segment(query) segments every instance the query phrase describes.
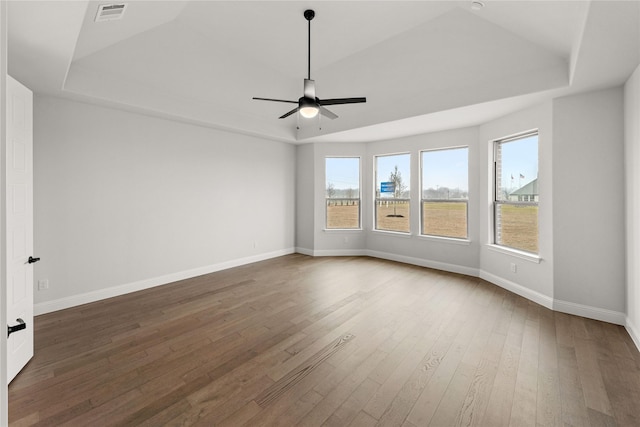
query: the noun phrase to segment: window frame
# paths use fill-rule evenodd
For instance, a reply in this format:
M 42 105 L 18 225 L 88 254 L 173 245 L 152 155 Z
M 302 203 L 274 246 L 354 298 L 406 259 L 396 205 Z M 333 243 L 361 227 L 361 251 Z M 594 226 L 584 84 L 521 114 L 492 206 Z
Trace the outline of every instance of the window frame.
M 539 153 L 539 129 L 535 128 L 500 138 L 492 140 L 492 165 L 493 169 L 492 184 L 491 213 L 491 223 L 492 227 L 490 248 L 492 247 L 500 252 L 512 253 L 526 259 L 530 259 L 536 262 L 540 261 L 540 248 L 539 241 L 540 231 L 539 222 L 536 230 L 538 237 L 538 251 L 534 252 L 506 245 L 498 242 L 498 210 L 500 205 L 513 206 L 519 207 L 526 206 L 536 206 L 538 209 L 538 219 L 539 217 L 539 193 L 538 196 L 538 201 L 520 201 L 498 200 L 499 188 L 497 159 L 498 155 L 498 145 L 524 139 L 533 136 L 537 136 L 537 145 Z M 538 169 L 539 171 L 539 155 L 538 156 Z
M 448 239 L 465 241 L 469 241 L 469 198 L 463 200 L 461 199 L 426 199 L 423 197 L 425 188 L 424 189 L 423 174 L 424 167 L 423 158 L 423 153 L 428 152 L 463 149 L 467 149 L 467 194 L 469 191 L 469 151 L 470 147 L 467 145 L 459 145 L 461 146 L 441 147 L 442 148 L 424 149 L 419 151 L 419 162 L 420 166 L 419 170 L 420 190 L 420 203 L 419 208 L 420 216 L 419 220 L 420 224 L 420 229 L 419 236 L 423 237 L 443 239 Z M 466 203 L 466 230 L 465 237 L 457 237 L 432 234 L 427 234 L 424 232 L 425 228 L 424 219 L 424 213 L 423 209 L 425 201 L 433 202 L 452 203 Z
M 381 154 L 374 154 L 372 159 L 373 163 L 373 211 L 372 215 L 373 223 L 372 230 L 376 232 L 397 234 L 403 236 L 411 236 L 411 159 L 411 151 L 402 151 L 398 152 Z M 403 155 L 409 155 L 409 175 L 408 179 L 409 187 L 409 198 L 392 198 L 394 199 L 385 198 L 384 200 L 406 201 L 409 205 L 408 213 L 409 211 L 409 231 L 392 230 L 376 228 L 378 224 L 377 217 L 377 204 L 383 198 L 377 197 L 378 187 L 377 189 L 378 167 L 377 159 L 381 157 L 400 156 Z
M 324 163 L 324 178 L 325 207 L 324 211 L 325 217 L 325 222 L 324 231 L 362 231 L 362 156 L 340 155 L 341 156 L 331 155 L 326 155 Z M 358 198 L 337 198 L 332 199 L 328 198 L 326 193 L 327 185 L 327 159 L 358 159 Z M 358 227 L 354 228 L 330 228 L 328 223 L 329 219 L 328 210 L 328 200 L 350 200 L 357 201 L 358 205 Z

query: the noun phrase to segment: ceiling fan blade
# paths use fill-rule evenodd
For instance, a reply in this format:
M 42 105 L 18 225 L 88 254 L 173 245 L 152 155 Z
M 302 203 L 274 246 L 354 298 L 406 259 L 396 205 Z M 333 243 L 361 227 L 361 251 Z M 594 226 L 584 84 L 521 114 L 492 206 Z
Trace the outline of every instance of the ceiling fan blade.
M 258 100 L 270 101 L 279 102 L 292 103 L 296 104 L 299 102 L 297 101 L 283 100 L 279 99 L 263 98 L 258 97 L 254 97 L 251 99 Z
M 318 100 L 319 104 L 324 106 L 329 105 L 349 104 L 358 103 L 365 103 L 366 101 L 366 97 L 358 97 L 354 98 L 342 98 L 332 99 Z
M 279 117 L 279 119 L 283 119 L 295 113 L 299 110 L 299 107 L 297 107 L 292 110 Z
M 320 105 L 319 104 L 319 109 L 321 114 L 325 117 L 333 120 L 334 119 L 338 118 L 338 115 L 337 115 L 324 107 Z
M 315 100 L 316 96 L 315 93 L 315 81 L 313 80 L 308 79 L 304 79 L 304 97 L 309 98 L 313 100 Z

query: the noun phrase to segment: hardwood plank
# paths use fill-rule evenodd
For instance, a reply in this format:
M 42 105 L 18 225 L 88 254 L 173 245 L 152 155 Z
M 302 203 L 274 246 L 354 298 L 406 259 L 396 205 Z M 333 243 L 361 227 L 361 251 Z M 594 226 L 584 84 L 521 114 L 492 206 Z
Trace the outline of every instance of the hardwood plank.
M 600 370 L 597 358 L 590 341 L 576 336 L 575 341 L 576 358 L 586 405 L 591 408 L 608 415 L 613 415 L 613 410 L 611 406 Z
M 528 317 L 524 328 L 521 355 L 516 380 L 514 393 L 513 404 L 511 411 L 510 425 L 524 426 L 535 426 L 536 412 L 537 386 L 538 358 L 539 330 L 539 322 L 536 316 Z M 529 313 L 538 311 L 529 306 L 530 310 Z
M 295 402 L 289 409 L 278 418 L 278 422 L 284 425 L 297 425 L 300 419 L 301 419 L 313 409 L 325 397 L 312 389 Z
M 594 425 L 613 426 L 640 425 L 640 354 L 623 327 L 551 311 L 479 279 L 367 257 L 314 258 L 295 254 L 180 281 L 175 283 L 34 318 L 36 356 L 9 386 L 9 418 L 11 426 L 34 425 L 229 425 L 266 426 L 297 425 L 403 425 L 409 427 L 429 425 Z M 332 345 L 348 333 L 355 336 L 336 350 Z
M 343 380 L 327 393 L 323 396 L 322 400 L 317 403 L 313 409 L 306 414 L 304 418 L 300 421 L 299 425 L 304 426 L 318 426 L 323 424 L 359 386 L 367 377 L 368 375 L 375 367 L 387 354 L 380 351 L 375 351 L 364 360 L 349 374 L 344 376 Z
M 349 425 L 358 415 L 362 410 L 367 402 L 371 399 L 379 387 L 378 383 L 366 377 L 364 380 L 342 404 L 338 407 L 327 421 L 322 425 L 331 425 L 340 426 Z
M 349 425 L 351 427 L 372 427 L 377 424 L 377 420 L 361 410 L 354 419 Z
M 540 313 L 540 334 L 538 368 L 538 386 L 536 414 L 536 423 L 540 426 L 562 426 L 562 398 L 560 390 L 558 359 L 556 328 L 554 318 L 557 313 L 552 312 L 547 309 L 541 308 Z
M 506 333 L 506 338 L 499 364 L 499 370 L 495 377 L 491 392 L 482 423 L 489 425 L 508 425 L 510 420 L 514 394 L 521 351 L 521 347 L 526 309 L 522 304 L 520 300 L 515 300 L 513 309 Z M 507 301 L 512 302 L 510 299 L 504 299 Z
M 574 348 L 561 345 L 557 345 L 558 357 L 559 381 L 561 395 L 562 419 L 563 423 L 567 425 L 589 425 L 589 420 L 588 409 L 585 403 L 584 396 L 581 383 Z
M 590 424 L 593 427 L 617 427 L 618 425 L 614 418 L 608 415 L 602 413 L 593 409 L 589 408 L 588 412 Z
M 294 386 L 332 355 L 350 342 L 355 336 L 351 334 L 345 334 L 327 345 L 322 349 L 301 364 L 263 392 L 255 400 L 258 405 L 262 407 L 268 406 L 272 401 L 277 399 L 288 390 Z

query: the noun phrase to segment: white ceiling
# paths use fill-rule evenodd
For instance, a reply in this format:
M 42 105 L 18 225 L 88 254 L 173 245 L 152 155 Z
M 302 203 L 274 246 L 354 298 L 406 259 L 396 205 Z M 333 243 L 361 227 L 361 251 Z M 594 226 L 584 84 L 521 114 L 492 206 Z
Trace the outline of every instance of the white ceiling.
M 128 1 L 124 17 L 120 21 L 93 22 L 98 6 L 108 1 L 9 1 L 9 72 L 36 92 L 57 95 L 289 142 L 330 141 L 370 141 L 477 124 L 556 96 L 622 84 L 640 62 L 640 1 L 486 1 L 483 10 L 471 10 L 471 1 L 281 1 Z M 321 98 L 367 96 L 367 104 L 331 106 L 339 119 L 303 120 L 294 115 L 284 120 L 277 119 L 293 105 L 252 100 L 253 96 L 295 100 L 301 96 L 307 69 L 307 23 L 302 12 L 310 7 L 317 12 L 312 24 L 311 77 L 316 80 L 317 95 Z

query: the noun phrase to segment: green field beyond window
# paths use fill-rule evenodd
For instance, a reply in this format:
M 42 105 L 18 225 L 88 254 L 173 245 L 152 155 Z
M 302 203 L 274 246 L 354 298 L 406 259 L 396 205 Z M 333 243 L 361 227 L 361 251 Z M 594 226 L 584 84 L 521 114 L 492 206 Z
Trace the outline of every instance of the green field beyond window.
M 466 239 L 468 235 L 468 147 L 456 148 L 426 151 L 421 152 L 421 193 L 421 234 L 433 236 Z
M 326 229 L 359 229 L 361 215 L 360 204 L 360 159 L 357 157 L 327 157 L 325 167 L 326 185 L 325 189 L 326 193 L 325 197 L 326 201 Z
M 392 155 L 375 156 L 376 184 L 375 212 L 375 229 L 378 230 L 410 233 L 410 154 L 396 154 Z
M 538 235 L 538 204 L 539 200 L 538 181 L 538 132 L 532 132 L 505 139 L 496 141 L 494 147 L 494 210 L 493 214 L 494 224 L 494 243 L 503 246 L 536 254 L 539 250 Z

